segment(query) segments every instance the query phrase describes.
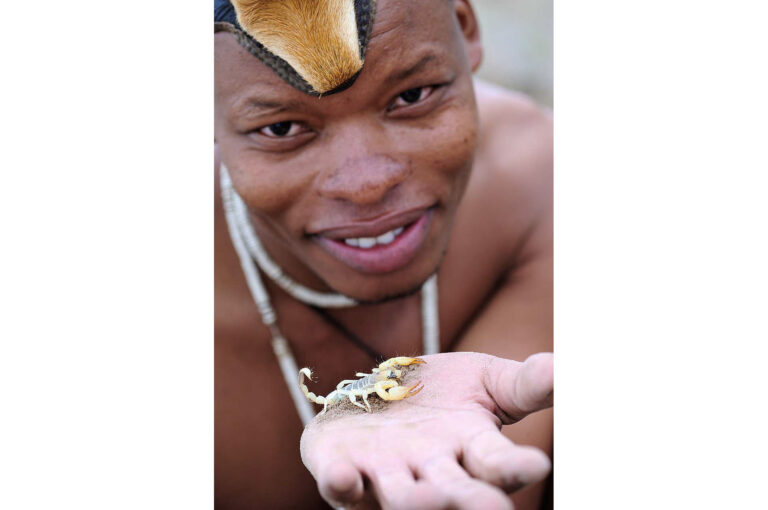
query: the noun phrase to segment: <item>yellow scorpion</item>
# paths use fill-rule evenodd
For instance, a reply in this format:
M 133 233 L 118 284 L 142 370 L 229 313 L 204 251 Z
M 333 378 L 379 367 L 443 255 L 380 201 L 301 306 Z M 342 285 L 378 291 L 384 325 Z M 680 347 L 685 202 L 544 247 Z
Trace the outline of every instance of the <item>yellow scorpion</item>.
M 312 371 L 308 368 L 302 368 L 299 372 L 299 384 L 302 391 L 307 398 L 314 403 L 324 405 L 323 409 L 319 414 L 321 415 L 325 413 L 329 404 L 335 404 L 347 398 L 355 405 L 369 412 L 371 408 L 367 398 L 370 394 L 375 393 L 385 401 L 401 400 L 416 394 L 423 388 L 423 383 L 418 383 L 409 387 L 400 386 L 398 379 L 403 375 L 399 367 L 417 364 L 425 364 L 426 362 L 418 358 L 402 357 L 394 357 L 382 363 L 369 374 L 365 373 L 354 374 L 361 379 L 353 380 L 343 380 L 337 385 L 336 389 L 326 396 L 318 396 L 308 390 L 304 382 L 304 375 L 311 381 Z M 365 406 L 355 400 L 357 396 L 362 397 Z

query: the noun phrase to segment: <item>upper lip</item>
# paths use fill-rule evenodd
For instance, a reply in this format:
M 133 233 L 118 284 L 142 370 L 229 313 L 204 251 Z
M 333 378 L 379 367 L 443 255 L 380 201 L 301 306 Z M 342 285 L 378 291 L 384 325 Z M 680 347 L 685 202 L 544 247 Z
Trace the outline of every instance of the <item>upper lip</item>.
M 420 207 L 407 210 L 390 213 L 371 219 L 365 219 L 353 220 L 348 223 L 326 227 L 322 226 L 308 231 L 309 235 L 318 235 L 332 239 L 340 239 L 366 237 L 376 237 L 395 229 L 412 223 L 419 219 L 431 207 Z

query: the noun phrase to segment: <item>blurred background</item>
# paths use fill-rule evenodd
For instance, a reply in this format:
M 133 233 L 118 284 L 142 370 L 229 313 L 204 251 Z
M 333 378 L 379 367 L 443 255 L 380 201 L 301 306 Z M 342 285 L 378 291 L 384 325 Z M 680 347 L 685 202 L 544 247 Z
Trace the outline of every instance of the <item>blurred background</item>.
M 553 9 L 552 0 L 476 0 L 472 2 L 479 20 L 481 36 L 485 49 L 483 62 L 477 74 L 481 78 L 508 88 L 522 92 L 532 97 L 536 102 L 545 107 L 552 108 L 553 102 L 552 82 L 553 78 L 552 50 L 553 28 Z

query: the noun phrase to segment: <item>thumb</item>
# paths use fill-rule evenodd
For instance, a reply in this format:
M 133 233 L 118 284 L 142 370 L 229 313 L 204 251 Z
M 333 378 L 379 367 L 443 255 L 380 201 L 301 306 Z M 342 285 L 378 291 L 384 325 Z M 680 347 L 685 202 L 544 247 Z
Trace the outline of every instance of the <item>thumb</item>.
M 495 357 L 489 365 L 485 385 L 487 391 L 497 406 L 497 414 L 505 425 L 519 421 L 529 414 L 553 406 L 553 353 L 539 353 L 531 356 L 522 363 Z

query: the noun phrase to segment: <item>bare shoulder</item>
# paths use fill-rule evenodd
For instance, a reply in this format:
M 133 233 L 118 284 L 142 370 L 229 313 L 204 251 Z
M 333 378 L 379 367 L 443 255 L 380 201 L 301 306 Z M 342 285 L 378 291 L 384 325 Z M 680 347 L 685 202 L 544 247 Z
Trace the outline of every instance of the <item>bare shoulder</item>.
M 523 133 L 533 129 L 538 129 L 544 131 L 551 131 L 552 119 L 551 112 L 538 105 L 530 98 L 521 93 L 509 90 L 482 80 L 475 79 L 474 86 L 480 112 L 480 119 L 483 126 L 501 128 L 509 132 Z
M 510 206 L 515 207 L 518 214 L 525 212 L 534 213 L 550 206 L 552 189 L 553 136 L 553 126 L 551 113 L 535 104 L 532 100 L 521 94 L 478 80 L 475 85 L 480 121 L 480 133 L 476 156 L 474 184 L 479 187 L 477 191 L 514 193 L 515 201 L 505 200 Z
M 441 308 L 466 321 L 471 320 L 465 315 L 468 309 L 473 315 L 485 306 L 502 281 L 509 279 L 519 288 L 523 280 L 521 270 L 537 266 L 541 277 L 530 284 L 545 292 L 551 271 L 552 219 L 552 116 L 521 95 L 482 83 L 475 83 L 480 119 L 480 131 L 473 170 L 462 202 L 457 213 L 449 246 L 440 271 Z M 446 318 L 444 326 L 451 326 Z
M 552 174 L 553 154 L 551 114 L 523 95 L 477 80 L 475 85 L 480 121 L 480 131 L 472 176 L 457 221 L 457 234 L 460 227 L 468 237 L 480 232 L 494 232 L 496 235 L 476 239 L 476 243 L 484 246 L 485 250 L 498 253 L 500 265 L 511 261 L 536 225 L 551 229 L 546 223 L 551 220 L 552 198 Z

